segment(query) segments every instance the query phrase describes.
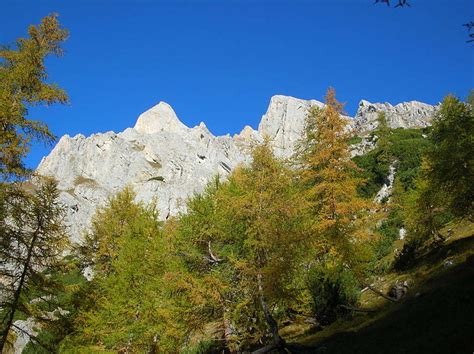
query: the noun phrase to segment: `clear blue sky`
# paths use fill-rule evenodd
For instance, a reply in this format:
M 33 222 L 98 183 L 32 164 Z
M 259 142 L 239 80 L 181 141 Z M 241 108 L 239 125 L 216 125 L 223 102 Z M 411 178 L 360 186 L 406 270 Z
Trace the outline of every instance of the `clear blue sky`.
M 71 105 L 32 111 L 32 118 L 45 120 L 56 135 L 82 133 L 86 135 L 111 130 L 117 132 L 134 125 L 137 115 L 162 100 L 171 104 L 183 122 L 191 127 L 203 120 L 214 134 L 237 133 L 246 124 L 256 127 L 272 95 L 281 94 L 321 100 L 328 86 L 335 87 L 340 99 L 347 102 L 346 110 L 353 115 L 360 100 L 397 102 L 415 100 L 436 104 L 449 92 L 464 97 L 474 85 L 473 62 L 474 48 L 466 42 L 468 35 L 462 24 L 474 19 L 474 0 L 410 0 L 411 8 L 388 8 L 382 4 L 374 5 L 374 0 L 252 0 L 136 1 L 128 0 L 22 1 L 2 0 L 0 16 L 0 43 L 7 44 L 26 34 L 26 27 L 52 12 L 58 12 L 63 25 L 70 30 L 70 37 L 65 46 L 67 56 L 47 60 L 51 80 L 68 90 Z M 35 145 L 27 162 L 33 168 L 50 149 Z

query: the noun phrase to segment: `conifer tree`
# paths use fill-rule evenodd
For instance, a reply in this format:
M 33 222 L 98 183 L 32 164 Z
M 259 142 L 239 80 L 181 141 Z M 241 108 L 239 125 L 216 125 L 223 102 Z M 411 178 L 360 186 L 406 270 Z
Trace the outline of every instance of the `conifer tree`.
M 18 313 L 32 317 L 37 321 L 43 320 L 45 316 L 39 307 L 44 301 L 31 302 L 33 294 L 40 296 L 47 294 L 57 285 L 44 274 L 55 268 L 67 241 L 62 228 L 62 208 L 57 201 L 58 193 L 55 182 L 48 179 L 34 178 L 35 185 L 18 182 L 32 176 L 22 161 L 29 150 L 31 141 L 35 139 L 47 143 L 54 141 L 54 136 L 49 130 L 46 124 L 28 118 L 28 108 L 37 105 L 50 105 L 54 103 L 66 103 L 68 99 L 66 93 L 55 85 L 47 82 L 48 77 L 44 61 L 50 55 L 62 55 L 61 43 L 67 38 L 67 31 L 61 28 L 55 14 L 44 18 L 38 26 L 30 26 L 28 31 L 29 37 L 17 39 L 16 48 L 4 47 L 0 49 L 0 223 L 0 263 L 2 283 L 1 308 L 2 324 L 0 335 L 0 352 L 4 349 Z
M 434 187 L 433 192 L 442 191 L 447 197 L 443 206 L 458 216 L 472 218 L 474 214 L 474 122 L 474 109 L 472 105 L 462 102 L 454 96 L 447 96 L 443 101 L 439 110 L 433 122 L 432 132 L 430 138 L 433 143 L 432 149 L 427 153 L 427 161 L 426 176 Z
M 169 268 L 173 268 L 174 260 L 170 257 L 162 227 L 162 223 L 158 221 L 156 209 L 153 204 L 147 207 L 134 201 L 135 193 L 127 188 L 109 201 L 108 205 L 97 213 L 89 239 L 94 241 L 92 251 L 94 255 L 94 273 L 93 286 L 95 290 L 90 296 L 94 305 L 80 313 L 77 323 L 79 334 L 66 340 L 65 346 L 82 346 L 87 350 L 103 349 L 130 352 L 174 352 L 183 337 L 177 326 L 177 315 L 173 311 L 172 294 L 167 283 L 166 274 Z
M 0 195 L 0 208 L 1 212 L 0 231 L 2 235 L 0 251 L 0 272 L 2 278 L 1 289 L 1 313 L 0 352 L 7 344 L 10 332 L 14 326 L 14 320 L 20 314 L 29 317 L 34 317 L 37 321 L 49 320 L 41 310 L 41 306 L 44 301 L 50 301 L 49 297 L 53 296 L 59 285 L 54 283 L 45 272 L 59 266 L 59 262 L 62 257 L 62 253 L 68 243 L 62 222 L 64 210 L 57 200 L 59 194 L 55 182 L 49 178 L 36 182 L 37 186 L 33 191 L 27 191 L 19 188 Z
M 180 294 L 180 307 L 183 319 L 191 334 L 202 329 L 206 324 L 214 322 L 219 324 L 219 336 L 223 341 L 224 347 L 231 351 L 238 350 L 238 338 L 232 313 L 232 304 L 236 302 L 240 289 L 235 281 L 236 274 L 227 260 L 229 249 L 225 242 L 225 222 L 217 195 L 225 184 L 220 181 L 221 177 L 217 176 L 209 182 L 204 191 L 191 197 L 187 203 L 187 212 L 180 215 L 175 222 L 172 218 L 167 223 L 167 230 L 172 240 L 174 254 L 183 260 L 184 266 L 181 271 L 170 273 L 174 283 L 176 292 Z
M 305 194 L 313 216 L 312 231 L 313 248 L 317 253 L 323 251 L 336 255 L 347 262 L 354 259 L 352 250 L 369 235 L 363 222 L 363 218 L 371 204 L 358 196 L 356 188 L 361 181 L 355 177 L 356 165 L 350 158 L 348 144 L 351 134 L 348 128 L 348 122 L 341 114 L 344 106 L 336 100 L 334 89 L 330 88 L 326 96 L 326 104 L 324 108 L 313 107 L 308 114 L 305 135 L 299 150 L 299 160 L 301 167 L 301 182 L 305 190 Z
M 29 172 L 22 161 L 28 152 L 32 140 L 36 139 L 49 144 L 54 141 L 54 136 L 44 122 L 28 119 L 28 110 L 29 106 L 44 105 L 50 105 L 56 103 L 66 103 L 68 99 L 67 94 L 55 84 L 47 83 L 48 76 L 44 62 L 46 58 L 51 55 L 61 56 L 63 52 L 60 44 L 69 36 L 67 31 L 61 28 L 56 15 L 52 14 L 44 18 L 38 26 L 30 26 L 28 30 L 29 38 L 19 38 L 16 43 L 16 49 L 5 47 L 0 49 L 0 144 L 2 153 L 0 155 L 0 177 L 2 181 L 25 177 Z
M 264 334 L 268 328 L 272 341 L 270 345 L 279 349 L 285 345 L 278 331 L 278 323 L 272 311 L 277 306 L 284 307 L 295 295 L 291 290 L 291 286 L 300 255 L 305 249 L 304 202 L 297 191 L 291 171 L 282 164 L 273 154 L 267 141 L 253 150 L 251 166 L 238 168 L 230 178 L 228 183 L 218 196 L 218 201 L 226 223 L 226 232 L 221 235 L 221 239 L 232 247 L 233 251 L 228 258 L 238 277 L 238 285 L 242 291 L 234 310 L 235 316 L 239 315 L 240 327 L 253 326 L 258 332 Z M 252 324 L 249 318 L 253 312 L 258 324 Z
M 278 332 L 278 319 L 273 312 L 275 308 L 282 309 L 297 296 L 293 283 L 296 270 L 305 248 L 304 201 L 299 195 L 294 179 L 294 173 L 273 156 L 269 143 L 254 148 L 250 166 L 237 168 L 225 183 L 215 179 L 202 194 L 193 197 L 188 204 L 188 213 L 181 215 L 177 221 L 176 230 L 179 253 L 183 258 L 189 273 L 200 290 L 189 296 L 189 301 L 194 304 L 202 321 L 221 323 L 222 338 L 229 351 L 245 350 L 270 334 L 272 348 L 284 347 L 284 343 Z M 202 293 L 207 293 L 207 298 L 203 302 Z

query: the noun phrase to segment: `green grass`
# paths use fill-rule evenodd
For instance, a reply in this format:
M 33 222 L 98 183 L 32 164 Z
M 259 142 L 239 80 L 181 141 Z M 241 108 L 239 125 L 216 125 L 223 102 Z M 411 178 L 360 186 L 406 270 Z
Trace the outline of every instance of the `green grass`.
M 359 136 L 355 135 L 351 137 L 348 142 L 349 145 L 353 145 L 361 143 L 363 139 Z
M 369 291 L 364 292 L 360 307 L 378 309 L 376 313 L 356 314 L 349 320 L 340 320 L 314 334 L 304 333 L 292 340 L 307 346 L 307 353 L 453 353 L 473 353 L 474 346 L 474 223 L 461 223 L 453 227 L 454 232 L 452 237 L 439 247 L 432 248 L 420 257 L 409 271 L 402 273 L 391 272 L 376 282 L 376 287 L 385 291 L 394 281 L 409 280 L 411 284 L 407 297 L 396 303 L 391 303 Z

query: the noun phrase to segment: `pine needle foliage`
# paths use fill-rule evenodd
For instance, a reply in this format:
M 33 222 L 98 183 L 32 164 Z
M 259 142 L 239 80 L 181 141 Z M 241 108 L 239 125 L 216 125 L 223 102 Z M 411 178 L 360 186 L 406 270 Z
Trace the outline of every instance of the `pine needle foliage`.
M 280 341 L 278 330 L 278 312 L 296 297 L 293 278 L 305 247 L 306 241 L 304 223 L 304 200 L 297 191 L 293 172 L 274 156 L 268 141 L 253 149 L 251 166 L 236 168 L 226 182 L 213 181 L 201 195 L 196 195 L 188 204 L 188 213 L 181 216 L 177 222 L 177 239 L 189 273 L 203 286 L 207 283 L 213 286 L 208 292 L 207 302 L 202 300 L 198 291 L 198 298 L 193 300 L 206 318 L 220 324 L 221 336 L 228 350 L 244 350 L 269 336 L 271 342 Z
M 238 274 L 239 286 L 245 295 L 239 302 L 238 308 L 248 313 L 255 313 L 258 322 L 252 325 L 243 315 L 239 319 L 242 325 L 255 327 L 259 332 L 268 327 L 274 342 L 279 342 L 278 327 L 271 309 L 284 307 L 295 295 L 291 286 L 296 269 L 306 244 L 304 217 L 306 204 L 297 191 L 297 187 L 293 177 L 293 172 L 274 156 L 267 140 L 253 150 L 251 165 L 247 168 L 243 167 L 236 170 L 230 178 L 228 183 L 219 196 L 219 201 L 227 223 L 226 228 L 227 232 L 223 234 L 225 242 L 233 245 L 233 252 L 229 257 L 229 261 Z
M 326 104 L 324 108 L 312 107 L 308 114 L 305 133 L 298 152 L 298 160 L 300 167 L 300 178 L 312 217 L 311 234 L 315 254 L 328 252 L 347 261 L 355 260 L 354 253 L 354 248 L 368 238 L 370 234 L 364 222 L 371 203 L 357 195 L 357 187 L 362 181 L 356 177 L 357 165 L 351 160 L 348 142 L 352 136 L 348 128 L 348 121 L 342 116 L 343 106 L 336 98 L 334 89 L 330 88 L 326 96 Z
M 25 317 L 33 317 L 38 321 L 49 320 L 41 308 L 44 302 L 54 302 L 54 295 L 61 286 L 48 276 L 49 272 L 59 267 L 63 252 L 69 243 L 65 232 L 63 223 L 64 209 L 58 202 L 59 193 L 55 182 L 47 178 L 38 178 L 32 190 L 27 191 L 19 184 L 9 185 L 8 190 L 2 188 L 0 194 L 0 211 L 1 215 L 0 224 L 1 239 L 0 256 L 0 273 L 2 278 L 0 303 L 2 316 L 0 338 L 0 351 L 2 351 L 7 342 L 10 332 L 14 326 L 14 321 L 18 316 Z
M 93 268 L 95 275 L 92 281 L 94 289 L 90 295 L 90 300 L 94 305 L 82 311 L 77 320 L 77 334 L 68 339 L 65 343 L 66 348 L 73 348 L 77 346 L 90 350 L 132 352 L 175 352 L 182 337 L 177 326 L 176 314 L 173 310 L 172 294 L 166 277 L 167 271 L 176 264 L 170 254 L 163 231 L 162 223 L 158 221 L 156 208 L 153 203 L 147 207 L 140 203 L 134 202 L 135 194 L 129 187 L 111 199 L 107 205 L 96 213 L 88 245 L 92 245 L 87 254 L 94 254 Z
M 28 153 L 32 140 L 36 140 L 47 143 L 53 142 L 55 138 L 44 122 L 28 119 L 28 108 L 33 106 L 42 105 L 48 106 L 57 103 L 68 103 L 67 93 L 55 84 L 47 83 L 48 77 L 45 65 L 45 59 L 51 55 L 60 56 L 64 53 L 60 45 L 67 39 L 68 31 L 61 27 L 55 13 L 42 19 L 39 25 L 29 27 L 28 32 L 29 37 L 17 39 L 15 48 L 6 47 L 0 48 L 0 145 L 2 153 L 0 155 L 0 177 L 3 181 L 27 176 L 30 172 L 24 165 L 22 160 Z
M 474 218 L 474 111 L 472 104 L 462 102 L 456 97 L 449 95 L 444 99 L 438 112 L 433 122 L 433 127 L 430 137 L 433 143 L 432 148 L 427 155 L 427 177 L 431 182 L 434 188 L 442 190 L 448 197 L 446 207 L 457 216 Z

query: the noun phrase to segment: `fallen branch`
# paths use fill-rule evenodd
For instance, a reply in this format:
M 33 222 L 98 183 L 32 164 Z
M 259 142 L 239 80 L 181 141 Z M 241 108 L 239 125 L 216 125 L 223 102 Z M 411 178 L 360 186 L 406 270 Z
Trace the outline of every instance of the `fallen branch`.
M 398 302 L 398 300 L 387 295 L 386 295 L 377 289 L 374 288 L 370 285 L 369 285 L 366 287 L 378 295 L 392 302 Z
M 222 261 L 222 259 L 216 257 L 213 253 L 211 247 L 211 241 L 209 241 L 208 244 L 208 250 L 210 258 L 211 259 L 213 263 L 218 263 Z

